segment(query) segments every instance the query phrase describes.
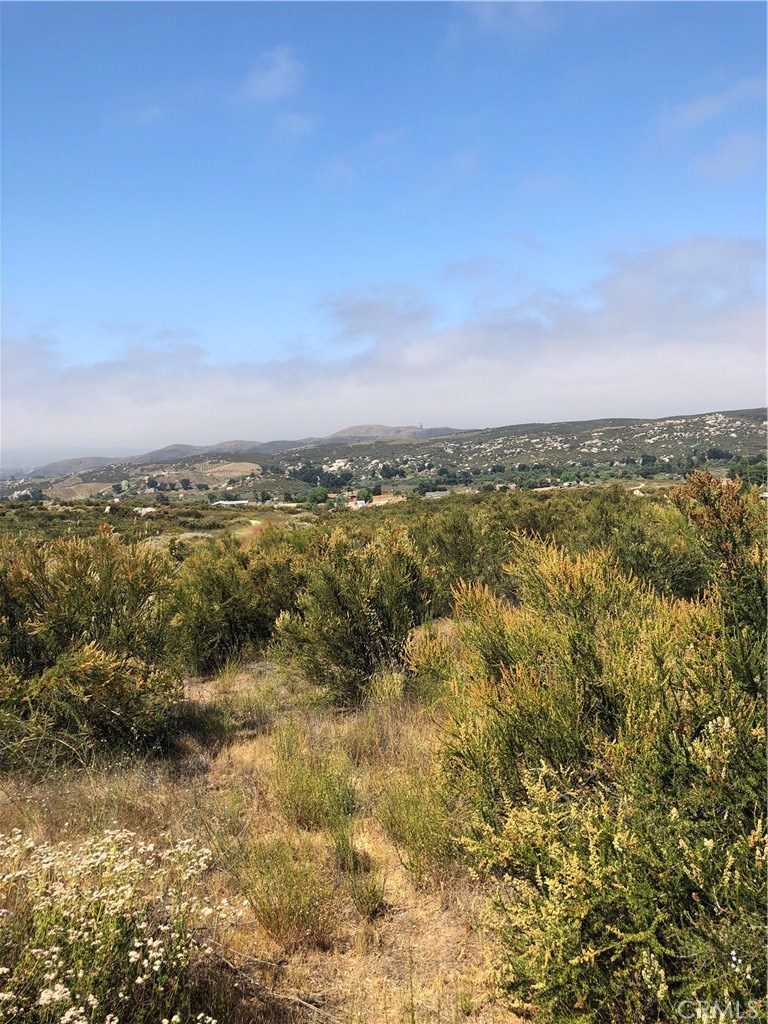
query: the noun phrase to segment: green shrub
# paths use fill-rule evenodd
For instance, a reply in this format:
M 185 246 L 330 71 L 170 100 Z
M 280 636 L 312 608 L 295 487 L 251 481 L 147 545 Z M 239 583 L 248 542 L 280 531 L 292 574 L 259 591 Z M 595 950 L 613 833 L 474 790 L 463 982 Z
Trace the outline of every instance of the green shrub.
M 276 627 L 277 653 L 285 659 L 294 662 L 313 680 L 328 685 L 339 700 L 353 703 L 361 698 L 371 677 L 383 669 L 396 667 L 409 633 L 416 626 L 432 617 L 436 591 L 435 576 L 403 530 L 378 535 L 366 543 L 356 543 L 354 539 L 337 530 L 330 537 L 318 557 L 308 565 L 306 587 L 299 596 L 297 612 L 281 614 Z
M 90 540 L 70 539 L 43 544 L 3 542 L 0 546 L 0 657 L 5 668 L 0 683 L 0 714 L 6 727 L 0 741 L 0 756 L 4 765 L 48 765 L 53 754 L 88 758 L 94 749 L 147 743 L 158 739 L 165 731 L 169 711 L 180 694 L 180 684 L 173 667 L 170 596 L 174 569 L 170 559 L 141 545 L 124 545 L 106 527 Z
M 766 678 L 765 640 L 766 604 L 768 597 L 768 580 L 766 576 L 766 508 L 756 489 L 744 490 L 739 479 L 723 480 L 698 470 L 689 476 L 686 485 L 675 490 L 671 498 L 689 520 L 697 532 L 709 563 L 712 578 L 720 598 L 728 640 L 729 665 L 744 687 L 753 695 L 764 693 Z
M 452 620 L 445 619 L 430 623 L 413 631 L 409 637 L 403 652 L 403 662 L 408 674 L 406 686 L 409 691 L 427 703 L 432 704 L 438 701 L 447 694 L 455 665 L 456 625 Z
M 61 655 L 54 666 L 28 682 L 25 698 L 40 728 L 51 729 L 55 735 L 67 736 L 72 744 L 85 746 L 146 742 L 163 734 L 170 706 L 180 695 L 179 682 L 165 669 L 148 669 L 136 660 L 107 653 L 97 643 L 90 643 Z
M 383 912 L 386 906 L 386 880 L 383 874 L 376 872 L 367 872 L 363 870 L 355 870 L 348 875 L 347 887 L 355 907 L 360 915 L 367 920 L 372 920 Z
M 616 486 L 592 499 L 587 512 L 586 547 L 605 546 L 612 552 L 621 570 L 649 583 L 659 594 L 670 597 L 693 598 L 701 595 L 711 578 L 704 552 L 695 532 L 676 508 L 649 498 L 637 498 Z
M 275 620 L 282 611 L 293 607 L 299 580 L 296 554 L 288 545 L 264 552 L 258 546 L 244 547 L 231 537 L 221 541 L 199 546 L 182 565 L 175 593 L 176 614 L 173 621 L 183 662 L 188 669 L 201 673 L 210 673 L 222 668 L 228 660 L 266 642 L 271 635 Z
M 550 543 L 521 538 L 510 572 L 520 604 L 515 608 L 478 585 L 456 589 L 461 649 L 457 652 L 449 739 L 445 752 L 448 777 L 465 816 L 463 844 L 476 868 L 504 879 L 508 895 L 499 902 L 498 930 L 506 951 L 501 971 L 513 1004 L 535 1008 L 543 1022 L 621 1024 L 629 1020 L 673 1020 L 681 1000 L 750 1006 L 765 990 L 763 783 L 765 700 L 749 692 L 733 668 L 732 635 L 718 592 L 699 602 L 668 601 L 617 567 L 606 550 L 571 557 Z
M 346 759 L 341 752 L 323 749 L 295 719 L 291 719 L 275 733 L 273 785 L 278 806 L 288 820 L 302 828 L 311 829 L 327 828 L 341 830 L 346 820 L 351 818 L 357 807 L 356 788 Z
M 158 666 L 166 662 L 171 635 L 170 596 L 173 584 L 174 564 L 166 555 L 141 544 L 124 544 L 105 526 L 90 540 L 72 539 L 42 543 L 0 541 L 0 658 L 26 678 L 42 673 L 73 648 L 96 642 L 108 654 L 134 659 L 148 666 Z

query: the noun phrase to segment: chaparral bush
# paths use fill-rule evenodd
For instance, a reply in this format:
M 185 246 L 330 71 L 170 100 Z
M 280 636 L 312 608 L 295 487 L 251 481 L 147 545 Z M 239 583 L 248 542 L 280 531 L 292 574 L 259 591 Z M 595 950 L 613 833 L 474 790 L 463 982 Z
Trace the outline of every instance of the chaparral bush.
M 450 734 L 444 754 L 448 776 L 465 815 L 463 845 L 476 870 L 498 879 L 497 929 L 505 951 L 498 975 L 513 1004 L 535 1012 L 540 1021 L 592 1024 L 677 1020 L 679 1006 L 737 1006 L 754 1016 L 764 1012 L 765 976 L 765 703 L 755 649 L 764 643 L 764 518 L 754 496 L 702 475 L 691 480 L 675 499 L 698 531 L 714 582 L 699 600 L 668 599 L 618 566 L 617 555 L 604 549 L 571 556 L 551 542 L 520 537 L 509 569 L 516 605 L 478 585 L 460 585 L 455 596 L 460 645 L 455 657 Z
M 124 544 L 105 527 L 94 538 L 58 540 L 49 543 L 4 541 L 0 547 L 0 658 L 3 668 L 0 680 L 0 756 L 4 764 L 43 762 L 56 752 L 87 756 L 98 744 L 146 743 L 159 737 L 166 727 L 168 711 L 179 694 L 179 680 L 172 667 L 173 638 L 170 597 L 175 573 L 169 557 L 140 544 Z
M 44 543 L 27 540 L 20 542 L 4 540 L 0 546 L 0 655 L 3 661 L 27 676 L 37 675 L 54 665 L 59 657 L 74 646 L 95 643 L 112 655 L 132 657 L 147 665 L 157 665 L 165 658 L 171 632 L 169 600 L 174 580 L 173 562 L 165 554 L 142 544 L 125 544 L 105 525 L 90 539 L 67 539 Z
M 287 544 L 272 544 L 266 549 L 258 544 L 246 546 L 231 538 L 198 547 L 182 566 L 175 592 L 175 615 L 173 621 L 183 664 L 192 671 L 206 673 L 219 669 L 231 658 L 263 643 L 270 638 L 275 619 L 282 611 L 294 607 L 296 594 L 302 578 L 299 566 L 299 556 L 294 547 Z
M 280 656 L 298 665 L 310 678 L 327 685 L 340 701 L 353 702 L 361 698 L 370 679 L 381 670 L 397 666 L 409 634 L 414 627 L 432 618 L 437 591 L 435 574 L 403 529 L 394 529 L 390 532 L 380 531 L 372 540 L 359 542 L 339 530 L 332 533 L 306 568 L 306 586 L 298 596 L 296 612 L 285 612 L 278 618 L 276 628 L 276 651 Z

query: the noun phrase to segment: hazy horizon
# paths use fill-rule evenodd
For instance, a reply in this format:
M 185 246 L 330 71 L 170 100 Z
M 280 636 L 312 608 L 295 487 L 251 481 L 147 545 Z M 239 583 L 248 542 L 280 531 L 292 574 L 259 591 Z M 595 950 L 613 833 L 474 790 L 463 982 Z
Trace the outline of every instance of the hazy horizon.
M 3 221 L 2 465 L 32 465 L 74 456 L 135 454 L 171 444 L 322 436 L 359 422 L 467 428 L 612 417 L 649 418 L 765 406 L 765 6 L 754 4 L 499 3 L 498 4 L 4 4 L 2 9 Z
M 272 435 L 259 438 L 247 436 L 227 438 L 187 440 L 176 439 L 142 448 L 125 444 L 118 447 L 105 447 L 101 450 L 61 449 L 41 449 L 37 454 L 32 451 L 27 452 L 28 457 L 5 458 L 0 468 L 6 471 L 23 468 L 36 468 L 50 463 L 69 459 L 103 457 L 129 457 L 146 454 L 176 445 L 188 445 L 196 447 L 206 447 L 231 441 L 235 443 L 245 441 L 267 443 L 275 441 L 301 440 L 328 437 L 357 425 L 365 427 L 369 424 L 348 424 L 328 433 L 312 432 L 292 437 Z M 375 425 L 390 427 L 408 426 L 432 429 L 439 427 L 450 428 L 457 431 L 469 431 L 531 425 L 555 425 L 559 423 L 610 420 L 660 420 L 699 415 L 732 412 L 741 410 L 721 408 L 705 409 L 662 413 L 658 416 L 645 416 L 639 413 L 613 416 L 550 420 L 513 420 L 503 423 L 489 423 L 460 426 L 446 423 L 438 424 L 423 423 L 381 424 Z M 767 409 L 764 404 L 745 406 L 741 409 Z

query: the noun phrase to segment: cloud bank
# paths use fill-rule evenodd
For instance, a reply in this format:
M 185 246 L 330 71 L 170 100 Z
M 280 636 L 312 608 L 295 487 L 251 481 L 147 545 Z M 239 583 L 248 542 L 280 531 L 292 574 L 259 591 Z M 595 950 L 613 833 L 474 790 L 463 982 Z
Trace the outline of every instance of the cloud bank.
M 697 236 L 650 252 L 615 256 L 610 272 L 579 293 L 533 292 L 510 305 L 501 293 L 477 303 L 471 315 L 451 323 L 442 322 L 438 303 L 412 289 L 393 287 L 328 296 L 321 304 L 327 330 L 322 356 L 278 358 L 270 362 L 221 366 L 203 346 L 166 341 L 126 349 L 119 358 L 82 365 L 67 365 L 53 338 L 31 335 L 8 338 L 3 343 L 2 410 L 4 465 L 32 463 L 69 455 L 134 453 L 175 442 L 208 443 L 237 438 L 264 440 L 324 434 L 356 422 L 418 423 L 464 427 L 611 416 L 649 416 L 755 406 L 765 403 L 765 289 L 763 244 L 754 241 Z

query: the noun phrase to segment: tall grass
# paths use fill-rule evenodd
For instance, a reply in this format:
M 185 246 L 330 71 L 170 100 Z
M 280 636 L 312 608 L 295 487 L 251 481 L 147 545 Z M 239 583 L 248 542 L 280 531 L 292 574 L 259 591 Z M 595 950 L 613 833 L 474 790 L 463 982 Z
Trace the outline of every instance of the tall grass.
M 355 783 L 348 762 L 339 749 L 325 749 L 297 719 L 290 719 L 275 733 L 273 787 L 278 806 L 288 821 L 304 829 L 335 828 L 340 829 L 342 824 L 356 812 L 358 802 Z
M 335 921 L 337 912 L 336 891 L 311 847 L 306 842 L 294 843 L 278 835 L 246 843 L 239 853 L 234 870 L 240 889 L 261 927 L 288 953 L 303 948 L 330 949 L 336 933 Z
M 418 886 L 445 879 L 456 854 L 456 848 L 453 834 L 454 824 L 445 792 L 435 771 L 423 767 L 392 773 L 384 784 L 375 809 L 377 817 L 387 835 L 396 847 L 403 864 Z

